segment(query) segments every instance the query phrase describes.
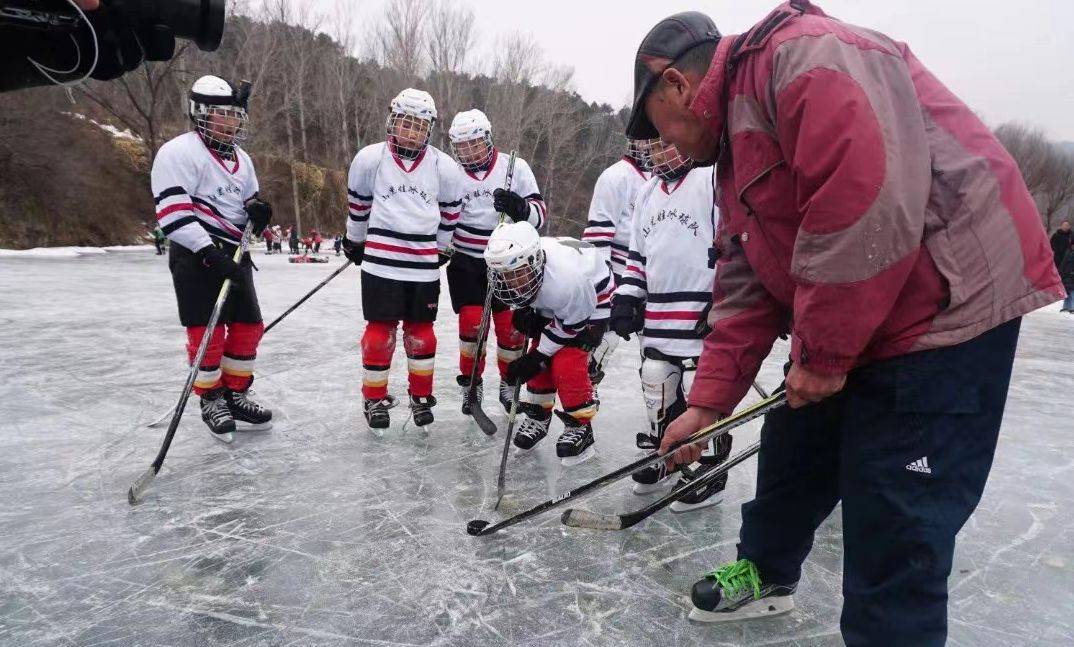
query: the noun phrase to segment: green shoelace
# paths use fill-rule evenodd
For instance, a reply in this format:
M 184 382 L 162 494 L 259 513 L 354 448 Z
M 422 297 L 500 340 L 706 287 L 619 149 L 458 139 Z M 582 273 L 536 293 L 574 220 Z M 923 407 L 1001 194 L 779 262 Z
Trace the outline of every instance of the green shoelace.
M 741 559 L 736 562 L 722 566 L 706 574 L 706 578 L 715 580 L 723 589 L 725 597 L 735 597 L 744 589 L 751 588 L 755 599 L 759 599 L 761 582 L 757 568 L 753 562 L 747 559 Z

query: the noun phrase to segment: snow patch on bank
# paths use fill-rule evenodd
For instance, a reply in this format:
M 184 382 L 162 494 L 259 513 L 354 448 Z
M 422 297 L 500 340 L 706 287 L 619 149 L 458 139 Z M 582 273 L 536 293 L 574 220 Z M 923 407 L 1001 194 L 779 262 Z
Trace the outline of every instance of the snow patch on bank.
M 153 245 L 122 245 L 118 246 L 98 247 L 79 247 L 75 246 L 57 247 L 41 247 L 23 250 L 0 249 L 0 258 L 66 259 L 84 256 L 96 256 L 113 253 L 145 252 L 153 249 Z

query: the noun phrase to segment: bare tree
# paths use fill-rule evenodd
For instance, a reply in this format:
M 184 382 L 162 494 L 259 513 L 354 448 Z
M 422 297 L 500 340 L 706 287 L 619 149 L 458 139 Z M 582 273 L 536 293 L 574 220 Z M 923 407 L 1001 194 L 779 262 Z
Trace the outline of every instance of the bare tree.
M 1006 123 L 996 129 L 995 133 L 1017 163 L 1028 188 L 1034 199 L 1042 217 L 1042 223 L 1047 230 L 1053 229 L 1058 214 L 1074 200 L 1074 155 L 1062 150 L 1047 139 L 1042 130 L 1015 123 Z

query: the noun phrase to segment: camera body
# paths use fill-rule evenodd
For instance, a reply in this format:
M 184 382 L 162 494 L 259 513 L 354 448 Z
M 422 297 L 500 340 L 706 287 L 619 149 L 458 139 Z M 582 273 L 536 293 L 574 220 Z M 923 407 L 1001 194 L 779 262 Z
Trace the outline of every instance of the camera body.
M 203 51 L 213 51 L 218 48 L 223 34 L 226 0 L 101 0 L 103 7 L 131 24 L 135 32 L 144 33 L 167 30 L 176 38 L 191 40 Z M 78 12 L 67 0 L 0 0 L 0 27 L 52 32 L 75 31 L 83 20 Z

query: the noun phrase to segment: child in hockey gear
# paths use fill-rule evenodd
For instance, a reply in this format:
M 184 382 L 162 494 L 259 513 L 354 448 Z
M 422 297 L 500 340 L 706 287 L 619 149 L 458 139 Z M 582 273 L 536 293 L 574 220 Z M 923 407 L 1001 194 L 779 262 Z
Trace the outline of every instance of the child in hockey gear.
M 448 156 L 427 143 L 437 115 L 432 97 L 422 90 L 405 89 L 392 100 L 386 124 L 387 140 L 361 149 L 352 162 L 348 178 L 349 216 L 342 246 L 347 258 L 360 265 L 363 314 L 367 322 L 361 343 L 364 370 L 363 393 L 367 421 L 371 428 L 388 426 L 388 407 L 377 405 L 386 399 L 389 370 L 396 343 L 396 329 L 402 321 L 403 341 L 408 360 L 411 413 L 417 425 L 424 426 L 433 422 L 432 384 L 436 339 L 433 329 L 439 298 L 439 257 L 448 247 L 458 218 L 459 200 L 451 192 L 457 165 Z
M 622 158 L 600 174 L 594 187 L 587 223 L 581 239 L 595 246 L 611 264 L 614 280 L 618 286 L 627 261 L 632 225 L 635 196 L 651 176 L 647 168 L 646 147 L 648 141 L 627 138 L 625 152 Z M 602 368 L 613 354 L 618 344 L 618 337 L 610 330 L 592 354 L 590 365 L 590 375 L 595 388 L 602 380 L 604 374 Z
M 701 322 L 710 306 L 714 269 L 709 257 L 718 216 L 713 205 L 713 169 L 692 167 L 694 162 L 660 140 L 651 140 L 645 144 L 646 163 L 654 177 L 637 193 L 628 261 L 612 302 L 611 329 L 624 338 L 640 332 L 643 359 L 640 374 L 651 433 L 637 435 L 638 448 L 648 451 L 658 446 L 668 425 L 686 410 L 685 381 L 687 370 L 695 365 L 702 346 L 703 328 Z M 636 494 L 646 494 L 669 484 L 673 477 L 661 463 L 634 474 Z M 730 452 L 730 437 L 717 442 L 713 451 L 691 470 L 683 472 L 682 483 L 718 465 Z M 727 479 L 720 479 L 712 486 L 672 504 L 674 512 L 714 504 L 718 499 L 708 497 L 722 490 Z
M 582 240 L 588 242 L 598 249 L 610 263 L 617 284 L 625 268 L 629 251 L 635 199 L 638 192 L 649 180 L 651 176 L 647 168 L 646 147 L 649 140 L 628 139 L 626 141 L 626 150 L 622 158 L 600 174 L 594 187 L 587 223 L 582 235 Z
M 447 268 L 448 285 L 453 309 L 458 316 L 460 344 L 459 371 L 456 381 L 463 393 L 462 412 L 468 416 L 471 412 L 469 381 L 477 361 L 479 377 L 484 369 L 484 349 L 476 346 L 488 284 L 486 264 L 482 256 L 489 237 L 500 221 L 500 213 L 506 214 L 513 221 L 527 221 L 539 230 L 544 224 L 546 210 L 533 173 L 525 160 L 516 157 L 511 190 L 504 192 L 509 161 L 493 144 L 491 123 L 482 111 L 474 109 L 456 114 L 449 130 L 452 151 L 460 166 L 455 193 L 461 201 L 459 218 L 453 239 L 455 253 Z M 495 331 L 499 374 L 499 401 L 509 412 L 513 393 L 512 386 L 503 381 L 507 365 L 522 354 L 526 339 L 511 326 L 511 312 L 501 300 L 492 298 L 492 327 Z M 484 387 L 479 381 L 474 391 L 479 401 Z
M 591 421 L 597 410 L 588 371 L 589 352 L 597 345 L 606 327 L 610 298 L 614 288 L 609 265 L 592 245 L 568 238 L 541 238 L 530 223 L 516 222 L 498 226 L 490 238 L 484 254 L 495 296 L 506 304 L 532 310 L 533 315 L 519 315 L 519 321 L 531 316 L 529 323 L 519 326 L 532 332 L 540 329 L 528 353 L 508 364 L 504 380 L 511 385 L 526 382 L 530 401 L 515 441 L 517 447 L 531 449 L 547 432 L 557 393 L 564 410 L 556 413 L 565 422 L 565 429 L 557 444 L 557 454 L 568 466 L 592 457 L 593 435 Z M 536 317 L 544 318 L 548 323 L 542 326 Z
M 239 147 L 246 134 L 249 85 L 236 89 L 219 77 L 206 76 L 195 81 L 190 93 L 188 114 L 194 130 L 164 143 L 153 162 L 151 176 L 159 226 L 170 241 L 169 262 L 182 325 L 187 328 L 187 350 L 193 361 L 224 279 L 234 281 L 200 367 L 193 389 L 202 399 L 202 417 L 215 438 L 229 443 L 237 421 L 245 424 L 243 429 L 269 429 L 272 413 L 246 396 L 253 379 L 254 362 L 263 326 L 248 253 L 238 265 L 232 259 L 248 220 L 253 223 L 252 235 L 260 235 L 272 218 L 271 206 L 258 197 L 258 182 L 250 157 Z
M 694 584 L 691 593 L 692 608 L 688 619 L 700 622 L 719 622 L 771 616 L 787 613 L 795 608 L 793 597 L 797 584 L 783 585 L 762 583 L 756 564 L 746 558 L 720 567 L 706 574 L 703 579 Z

